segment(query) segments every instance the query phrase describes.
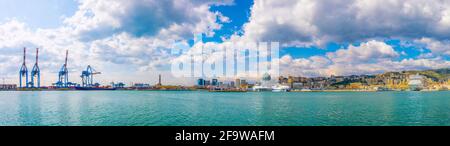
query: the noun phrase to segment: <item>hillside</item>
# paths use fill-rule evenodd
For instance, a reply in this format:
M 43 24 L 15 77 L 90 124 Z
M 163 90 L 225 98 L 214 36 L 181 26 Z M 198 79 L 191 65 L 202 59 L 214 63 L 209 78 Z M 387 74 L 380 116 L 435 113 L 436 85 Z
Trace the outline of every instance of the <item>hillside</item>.
M 411 74 L 417 74 L 417 73 L 421 75 L 425 76 L 435 81 L 444 81 L 450 79 L 450 68 L 446 68 L 442 69 L 427 70 L 421 71 L 406 71 L 406 73 Z

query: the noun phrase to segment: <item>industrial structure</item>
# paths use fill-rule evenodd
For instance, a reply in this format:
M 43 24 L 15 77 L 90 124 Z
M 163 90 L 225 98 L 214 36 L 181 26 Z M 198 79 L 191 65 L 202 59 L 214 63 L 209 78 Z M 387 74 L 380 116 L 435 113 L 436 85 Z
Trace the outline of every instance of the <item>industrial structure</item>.
M 99 83 L 94 83 L 94 75 L 101 74 L 101 72 L 98 72 L 89 65 L 87 66 L 86 70 L 82 71 L 81 75 L 82 81 L 81 85 L 75 83 L 69 82 L 68 57 L 68 50 L 66 50 L 65 61 L 58 73 L 58 78 L 56 82 L 57 83 L 53 83 L 54 87 L 46 87 L 42 88 L 43 89 L 50 89 L 59 88 L 64 90 L 68 89 L 68 90 L 72 89 L 81 90 L 114 90 L 117 88 L 124 88 L 125 84 L 121 83 L 115 84 L 113 82 L 113 88 L 106 86 L 101 88 Z M 23 62 L 20 68 L 19 73 L 19 82 L 20 80 L 19 88 L 35 88 L 41 89 L 41 84 L 41 76 L 39 64 L 39 48 L 36 48 L 36 61 L 30 73 L 31 80 L 29 80 L 28 71 L 26 64 L 26 47 L 23 50 Z M 4 84 L 0 84 L 0 90 L 9 90 L 17 87 L 15 85 L 2 83 Z M 161 78 L 160 76 L 159 84 L 161 84 Z M 29 90 L 25 89 L 23 90 Z M 30 89 L 33 90 L 35 89 Z
M 32 69 L 31 74 L 31 80 L 28 84 L 32 87 L 30 88 L 40 88 L 40 69 L 38 65 L 38 56 L 39 50 L 40 49 L 36 48 L 36 61 Z
M 101 74 L 101 72 L 98 72 L 89 65 L 88 65 L 85 71 L 82 71 L 82 73 L 80 77 L 82 78 L 82 87 L 95 87 L 100 85 L 98 83 L 94 83 L 94 75 Z
M 158 80 L 158 84 L 157 82 L 156 86 L 162 86 L 161 78 L 161 74 L 159 74 L 158 78 L 159 76 Z
M 26 48 L 24 48 L 23 61 L 23 63 L 20 69 L 19 74 L 19 78 L 20 84 L 19 82 L 19 87 L 22 88 L 24 87 L 22 83 L 23 83 L 23 78 L 25 78 L 25 87 L 28 87 L 28 71 L 26 65 Z
M 61 68 L 58 74 L 58 80 L 55 84 L 57 88 L 68 88 L 70 83 L 69 84 L 68 77 L 67 61 L 68 59 L 68 50 L 66 50 L 66 53 L 65 62 Z

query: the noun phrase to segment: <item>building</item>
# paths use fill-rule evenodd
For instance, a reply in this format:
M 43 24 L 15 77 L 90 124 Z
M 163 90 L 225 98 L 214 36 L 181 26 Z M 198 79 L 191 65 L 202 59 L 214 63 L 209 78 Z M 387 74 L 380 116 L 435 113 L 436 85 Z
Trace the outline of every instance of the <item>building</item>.
M 424 86 L 423 85 L 423 76 L 422 76 L 418 74 L 414 75 L 410 75 L 409 77 L 409 80 L 408 85 L 409 83 L 410 90 L 414 91 L 418 91 L 422 90 Z
M 289 76 L 287 82 L 287 83 L 292 90 L 294 87 L 294 80 L 292 76 Z M 281 84 L 281 83 L 280 82 L 280 84 Z
M 156 86 L 162 86 L 161 79 L 161 74 L 159 74 L 158 83 L 157 82 Z
M 0 84 L 0 90 L 14 90 L 18 87 L 17 86 L 16 84 Z
M 201 78 L 197 80 L 197 86 L 204 87 L 205 85 L 205 80 L 202 78 Z
M 150 88 L 151 87 L 150 84 L 142 83 L 136 83 L 132 86 L 135 88 Z
M 241 84 L 240 85 L 241 82 L 239 78 L 238 78 L 236 79 L 235 80 L 235 86 L 236 88 L 240 88 Z
M 113 88 L 124 88 L 125 86 L 125 84 L 121 82 L 117 83 L 112 82 L 111 84 Z
M 242 86 L 246 86 L 247 85 L 247 81 L 245 80 L 241 80 L 240 84 L 241 88 Z
M 214 86 L 218 86 L 218 79 L 212 79 L 211 81 L 211 85 Z
M 211 85 L 211 81 L 207 80 L 204 81 L 204 86 L 210 86 Z

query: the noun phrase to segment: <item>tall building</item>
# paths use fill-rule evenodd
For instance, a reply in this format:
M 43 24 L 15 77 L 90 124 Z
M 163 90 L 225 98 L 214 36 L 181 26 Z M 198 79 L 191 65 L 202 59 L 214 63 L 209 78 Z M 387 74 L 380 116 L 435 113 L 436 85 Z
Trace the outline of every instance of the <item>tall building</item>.
M 247 84 L 246 80 L 241 80 L 240 85 L 243 86 L 247 85 Z
M 213 86 L 218 86 L 218 79 L 212 79 L 211 84 Z
M 240 88 L 240 87 L 241 83 L 240 85 L 241 82 L 239 78 L 238 77 L 235 81 L 235 86 L 236 88 Z
M 161 74 L 159 74 L 159 77 L 158 82 L 156 86 L 162 86 L 161 79 Z
M 291 89 L 294 87 L 294 80 L 292 76 L 290 76 L 289 75 L 288 80 L 287 82 Z
M 197 85 L 200 86 L 205 86 L 205 80 L 202 78 L 201 78 L 197 80 Z

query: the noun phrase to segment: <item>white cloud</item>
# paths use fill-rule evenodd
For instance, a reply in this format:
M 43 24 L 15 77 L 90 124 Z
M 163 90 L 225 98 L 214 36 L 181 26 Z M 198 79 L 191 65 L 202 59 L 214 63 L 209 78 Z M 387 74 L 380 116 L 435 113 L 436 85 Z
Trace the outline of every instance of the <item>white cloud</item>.
M 143 37 L 141 38 L 135 38 L 126 33 L 121 33 L 104 39 L 93 41 L 90 46 L 90 51 L 91 57 L 96 58 L 105 62 L 110 62 L 116 64 L 124 64 L 133 65 L 138 67 L 140 71 L 147 71 L 152 69 L 156 69 L 159 65 L 165 65 L 173 58 L 170 54 L 170 50 L 167 46 L 171 46 L 171 42 L 169 42 L 155 38 L 151 39 Z
M 363 0 L 300 0 L 296 1 L 286 0 L 256 0 L 251 12 L 250 22 L 244 25 L 244 37 L 251 40 L 274 41 L 280 41 L 292 45 L 306 45 L 315 44 L 321 45 L 331 41 L 338 42 L 347 42 L 352 43 L 356 41 L 365 41 L 378 38 L 400 38 L 415 39 L 427 37 L 439 40 L 450 39 L 450 1 L 434 0 L 389 0 L 385 1 Z
M 335 52 L 331 52 L 324 56 L 314 56 L 307 58 L 302 58 L 294 59 L 288 55 L 281 57 L 281 64 L 282 68 L 281 72 L 287 75 L 314 76 L 347 75 L 360 74 L 369 74 L 380 73 L 388 71 L 401 71 L 406 70 L 429 69 L 446 68 L 450 66 L 450 61 L 444 59 L 439 57 L 424 59 L 406 59 L 398 60 L 399 54 L 390 46 L 383 42 L 373 41 L 368 41 L 370 42 L 363 43 L 359 46 L 354 46 L 350 45 L 348 48 L 340 49 Z
M 214 30 L 221 28 L 221 24 L 216 22 L 228 21 L 229 19 L 219 13 L 209 11 L 210 5 L 219 4 L 229 4 L 232 2 L 220 1 L 192 1 L 186 0 L 170 1 L 148 0 L 135 0 L 131 1 L 125 0 L 111 0 L 107 1 L 87 0 L 81 0 L 79 8 L 75 15 L 66 19 L 65 24 L 74 28 L 74 33 L 78 35 L 83 40 L 93 40 L 106 37 L 116 33 L 126 32 L 138 37 L 143 36 L 158 36 L 160 39 L 164 37 L 174 39 L 186 39 L 196 33 L 206 33 L 212 35 Z
M 366 62 L 376 62 L 384 60 L 389 60 L 392 58 L 398 57 L 399 55 L 392 47 L 388 45 L 383 42 L 373 41 L 374 40 L 364 43 L 363 43 L 359 46 L 355 46 L 351 45 L 346 49 L 341 49 L 331 53 L 327 53 L 327 57 L 331 59 L 333 62 L 340 63 L 346 63 L 348 64 Z
M 428 48 L 433 54 L 440 55 L 446 55 L 450 56 L 450 42 L 449 40 L 439 41 L 429 38 L 422 38 L 417 40 L 414 42 L 421 43 L 425 44 L 426 48 Z

